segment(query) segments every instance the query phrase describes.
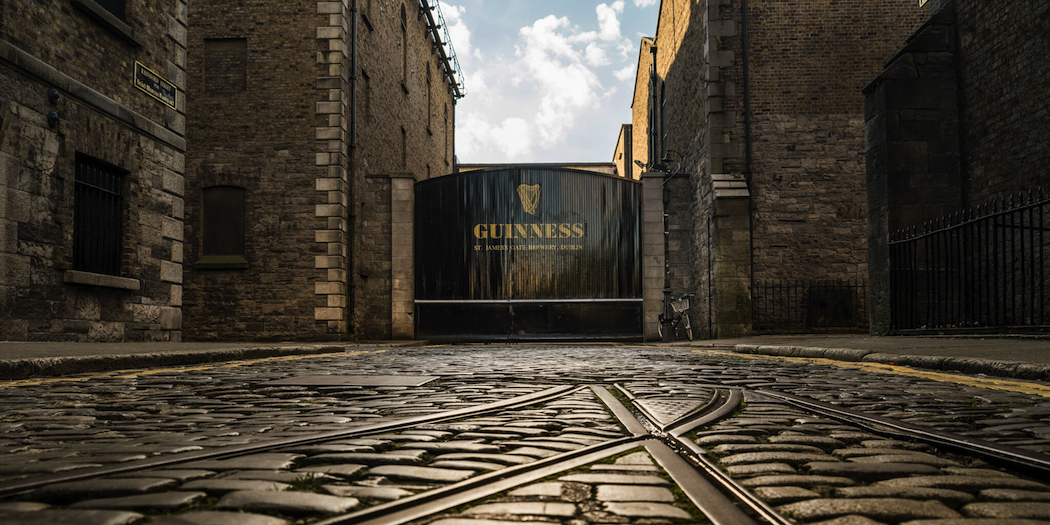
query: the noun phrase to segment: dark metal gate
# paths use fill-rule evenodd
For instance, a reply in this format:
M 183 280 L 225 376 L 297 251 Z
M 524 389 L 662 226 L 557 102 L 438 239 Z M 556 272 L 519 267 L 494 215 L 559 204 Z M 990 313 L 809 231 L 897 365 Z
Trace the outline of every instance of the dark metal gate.
M 437 340 L 542 339 L 633 339 L 641 337 L 640 185 L 636 182 L 591 172 L 543 167 L 515 167 L 462 173 L 418 182 L 415 191 L 416 320 L 418 337 Z

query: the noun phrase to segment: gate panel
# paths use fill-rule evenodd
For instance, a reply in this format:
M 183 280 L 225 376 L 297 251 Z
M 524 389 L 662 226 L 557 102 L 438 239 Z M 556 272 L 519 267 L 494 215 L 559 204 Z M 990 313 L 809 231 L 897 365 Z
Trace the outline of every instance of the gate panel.
M 640 184 L 632 181 L 576 170 L 522 167 L 461 173 L 420 182 L 416 184 L 416 312 L 418 337 L 434 339 L 641 337 Z

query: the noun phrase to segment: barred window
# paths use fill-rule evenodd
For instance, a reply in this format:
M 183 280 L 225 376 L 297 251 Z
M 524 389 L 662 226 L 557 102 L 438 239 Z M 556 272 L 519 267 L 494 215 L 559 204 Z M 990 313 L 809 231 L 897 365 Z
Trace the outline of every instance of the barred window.
M 214 186 L 203 189 L 203 202 L 202 255 L 207 256 L 243 256 L 245 252 L 245 191 L 244 187 L 228 186 Z
M 75 169 L 73 243 L 73 269 L 93 273 L 112 275 L 120 275 L 123 247 L 123 180 L 126 172 L 96 159 L 77 153 Z

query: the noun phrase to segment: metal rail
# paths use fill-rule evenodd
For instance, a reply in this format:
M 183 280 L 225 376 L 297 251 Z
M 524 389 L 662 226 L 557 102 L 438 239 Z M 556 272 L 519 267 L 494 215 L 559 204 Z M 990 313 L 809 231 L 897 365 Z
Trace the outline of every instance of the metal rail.
M 451 411 L 414 417 L 388 422 L 358 427 L 349 430 L 322 432 L 299 437 L 269 440 L 212 450 L 196 451 L 153 458 L 100 467 L 79 469 L 74 473 L 60 473 L 10 481 L 0 483 L 0 496 L 16 494 L 50 484 L 82 480 L 207 459 L 221 459 L 245 455 L 277 448 L 315 444 L 327 441 L 407 428 L 421 424 L 438 422 L 547 401 L 586 388 L 563 385 L 537 392 L 474 407 L 467 407 Z
M 1014 447 L 940 431 L 905 422 L 860 413 L 821 402 L 809 400 L 792 395 L 763 389 L 758 391 L 763 395 L 808 411 L 853 425 L 859 426 L 878 434 L 909 438 L 939 447 L 962 453 L 969 454 L 1025 472 L 1046 479 L 1050 479 L 1050 457 Z

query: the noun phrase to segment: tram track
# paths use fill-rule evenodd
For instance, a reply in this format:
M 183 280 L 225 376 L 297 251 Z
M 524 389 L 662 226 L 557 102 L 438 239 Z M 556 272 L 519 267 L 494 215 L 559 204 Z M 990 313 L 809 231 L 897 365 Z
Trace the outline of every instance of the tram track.
M 385 502 L 373 499 L 347 512 L 308 512 L 302 522 L 321 525 L 428 523 L 435 516 L 457 516 L 467 504 L 503 500 L 513 490 L 554 479 L 576 484 L 572 471 L 607 472 L 631 469 L 608 464 L 618 456 L 640 450 L 654 461 L 654 468 L 665 474 L 696 509 L 714 525 L 789 525 L 799 521 L 784 514 L 784 501 L 771 502 L 758 495 L 752 478 L 741 478 L 726 468 L 732 453 L 703 443 L 746 443 L 745 437 L 778 431 L 780 435 L 812 437 L 811 443 L 829 443 L 835 439 L 810 430 L 838 429 L 839 435 L 863 433 L 923 444 L 932 452 L 946 451 L 992 463 L 1042 479 L 1050 479 L 1050 461 L 1040 454 L 851 410 L 765 388 L 758 389 L 697 382 L 689 396 L 642 396 L 629 384 L 560 385 L 490 403 L 335 431 L 330 431 L 209 450 L 170 455 L 103 467 L 0 482 L 0 498 L 32 498 L 34 491 L 58 485 L 155 472 L 157 468 L 190 470 L 203 461 L 220 462 L 257 455 L 285 455 L 293 465 L 307 448 L 317 446 L 369 449 L 382 440 L 392 441 L 391 449 L 347 455 L 366 463 L 351 465 L 379 472 L 385 466 L 379 452 L 408 465 L 395 456 L 422 457 L 427 449 L 434 455 L 418 468 L 436 471 L 443 467 L 475 470 L 473 475 L 434 483 L 416 483 L 420 489 Z M 604 423 L 598 405 L 608 413 L 622 431 L 619 435 Z M 302 472 L 289 466 L 274 470 L 286 480 Z M 362 479 L 349 474 L 339 482 L 320 469 L 322 477 L 332 483 Z M 804 478 L 810 467 L 798 462 L 796 478 Z M 357 483 L 362 494 L 383 486 Z M 760 410 L 765 416 L 746 415 L 747 410 Z M 312 465 L 323 459 L 317 455 L 307 457 Z M 839 450 L 825 447 L 824 457 Z M 795 447 L 809 447 L 802 438 Z M 589 470 L 600 463 L 608 469 Z M 217 479 L 234 479 L 220 472 Z M 503 462 L 480 467 L 484 461 Z M 558 423 L 553 413 L 569 423 Z M 473 457 L 459 450 L 478 452 Z M 620 481 L 593 481 L 608 484 Z

